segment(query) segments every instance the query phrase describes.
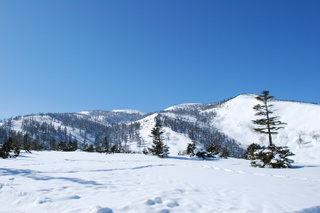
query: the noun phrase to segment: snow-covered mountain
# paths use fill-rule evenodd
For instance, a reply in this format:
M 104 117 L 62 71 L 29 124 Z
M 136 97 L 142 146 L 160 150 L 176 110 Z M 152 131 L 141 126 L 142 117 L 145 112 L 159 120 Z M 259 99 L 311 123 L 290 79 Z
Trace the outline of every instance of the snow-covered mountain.
M 155 118 L 160 119 L 166 132 L 164 137 L 172 155 L 184 150 L 187 144 L 195 141 L 203 145 L 210 143 L 228 147 L 235 157 L 251 143 L 267 144 L 267 137 L 253 131 L 254 126 L 252 120 L 257 119 L 253 106 L 258 103 L 255 94 L 243 94 L 225 101 L 209 104 L 186 104 L 176 105 L 159 112 L 147 114 L 134 110 L 92 111 L 84 111 L 76 113 L 51 113 L 40 115 L 31 115 L 4 120 L 0 125 L 0 134 L 7 134 L 9 129 L 22 134 L 27 133 L 36 139 L 45 141 L 54 138 L 58 141 L 75 139 L 79 142 L 86 140 L 90 143 L 95 143 L 105 136 L 113 143 L 118 143 L 118 145 L 136 151 L 140 151 L 145 147 L 151 146 L 150 132 L 155 123 Z M 273 136 L 275 145 L 288 146 L 296 154 L 294 158 L 296 162 L 307 163 L 320 163 L 320 105 L 314 104 L 288 101 L 272 100 L 275 111 L 273 115 L 279 116 L 281 121 L 287 123 L 284 129 L 279 130 L 279 134 Z
M 270 103 L 274 105 L 275 112 L 274 112 L 273 116 L 279 116 L 281 121 L 287 123 L 284 129 L 280 129 L 278 134 L 273 136 L 274 144 L 281 146 L 288 146 L 293 153 L 295 153 L 294 159 L 299 162 L 320 162 L 320 105 L 307 103 L 275 100 Z M 252 120 L 257 119 L 255 112 L 252 107 L 259 102 L 254 94 L 242 94 L 224 103 L 221 108 L 215 110 L 217 116 L 212 121 L 212 125 L 216 127 L 230 137 L 244 145 L 248 145 L 254 142 L 264 145 L 268 145 L 267 137 L 253 131 L 254 124 L 253 126 Z

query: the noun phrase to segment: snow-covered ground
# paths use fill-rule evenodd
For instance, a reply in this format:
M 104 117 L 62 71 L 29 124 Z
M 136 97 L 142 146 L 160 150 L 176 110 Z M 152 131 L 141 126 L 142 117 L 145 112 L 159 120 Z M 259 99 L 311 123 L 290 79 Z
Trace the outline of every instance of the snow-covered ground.
M 218 159 L 207 161 L 183 157 L 173 157 L 165 159 L 137 154 L 105 154 L 78 152 L 45 152 L 24 153 L 16 159 L 0 159 L 0 212 L 10 212 L 75 213 L 105 213 L 132 212 L 136 213 L 153 212 L 179 212 L 184 213 L 193 212 L 214 213 L 225 212 L 261 212 L 270 213 L 280 212 L 293 213 L 310 213 L 320 212 L 320 165 L 298 165 L 293 169 L 266 169 L 249 167 L 249 161 L 238 159 Z

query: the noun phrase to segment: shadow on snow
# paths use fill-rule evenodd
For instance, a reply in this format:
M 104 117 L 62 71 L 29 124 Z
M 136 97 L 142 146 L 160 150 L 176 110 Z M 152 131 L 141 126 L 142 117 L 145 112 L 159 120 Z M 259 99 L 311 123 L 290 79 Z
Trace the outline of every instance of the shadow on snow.
M 78 178 L 62 177 L 54 177 L 42 175 L 39 175 L 40 172 L 32 171 L 34 170 L 22 169 L 16 169 L 4 168 L 0 168 L 0 175 L 2 176 L 15 175 L 19 175 L 24 177 L 29 178 L 36 180 L 46 181 L 51 180 L 63 180 L 72 182 L 80 184 L 89 185 L 103 185 L 93 181 L 86 181 Z

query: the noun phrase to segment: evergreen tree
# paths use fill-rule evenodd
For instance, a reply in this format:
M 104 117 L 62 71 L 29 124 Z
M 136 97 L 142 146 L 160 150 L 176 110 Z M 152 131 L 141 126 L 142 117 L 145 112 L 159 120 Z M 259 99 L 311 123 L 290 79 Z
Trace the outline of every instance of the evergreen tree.
M 271 147 L 262 147 L 261 149 L 257 149 L 254 153 L 251 158 L 251 165 L 255 167 L 259 167 L 264 168 L 264 167 L 275 168 L 289 168 L 294 161 L 293 160 L 288 158 L 289 157 L 295 155 L 285 146 L 273 146 Z
M 16 143 L 15 145 L 13 138 L 11 137 L 10 136 L 8 140 L 4 142 L 0 148 L 0 157 L 2 158 L 15 157 L 19 156 L 20 152 L 20 148 L 18 144 Z M 12 155 L 12 153 L 13 151 L 14 155 Z
M 148 148 L 150 153 L 154 155 L 156 155 L 160 157 L 167 157 L 169 153 L 169 149 L 163 142 L 163 136 L 162 136 L 164 132 L 162 129 L 162 126 L 159 120 L 156 120 L 156 123 L 154 127 L 151 131 L 151 133 L 150 137 L 154 138 L 153 139 L 153 144 L 151 148 Z
M 187 146 L 187 148 L 185 152 L 187 155 L 194 156 L 195 154 L 196 145 L 194 141 L 193 143 L 189 143 Z
M 258 116 L 263 116 L 263 118 L 253 120 L 254 125 L 255 124 L 259 126 L 253 130 L 263 134 L 267 134 L 269 139 L 269 146 L 265 147 L 260 147 L 254 144 L 250 145 L 247 150 L 247 154 L 246 158 L 251 159 L 251 165 L 255 167 L 259 167 L 282 168 L 286 168 L 290 167 L 293 161 L 287 157 L 294 155 L 285 145 L 284 147 L 280 146 L 278 147 L 273 144 L 272 139 L 272 134 L 278 134 L 277 130 L 281 129 L 286 123 L 279 121 L 279 117 L 273 116 L 272 118 L 271 114 L 273 113 L 272 109 L 273 105 L 268 103 L 273 99 L 273 96 L 269 96 L 269 91 L 263 91 L 261 95 L 257 96 L 256 99 L 260 101 L 264 104 L 258 104 L 253 107 L 257 112 L 255 115 Z
M 102 142 L 102 148 L 104 152 L 109 152 L 109 142 L 107 137 L 104 137 L 103 141 Z
M 223 158 L 227 159 L 229 156 L 229 152 L 227 148 L 225 147 L 223 148 L 222 149 L 220 156 L 222 158 Z
M 253 158 L 255 151 L 256 151 L 262 148 L 259 144 L 253 143 L 249 145 L 244 156 L 245 159 L 250 160 Z
M 25 135 L 24 133 L 23 140 L 23 146 L 24 150 L 28 153 L 31 153 L 30 149 L 31 147 L 29 134 L 27 132 Z
M 270 96 L 268 91 L 263 91 L 262 94 L 257 96 L 256 99 L 262 102 L 262 104 L 258 104 L 253 107 L 253 109 L 257 111 L 255 114 L 256 116 L 260 116 L 264 117 L 259 119 L 253 120 L 254 125 L 255 124 L 259 126 L 258 127 L 253 129 L 255 130 L 255 131 L 263 134 L 267 134 L 269 139 L 269 147 L 273 146 L 272 138 L 272 134 L 278 134 L 277 130 L 281 129 L 286 123 L 284 123 L 278 120 L 280 118 L 276 116 L 272 117 L 271 115 L 273 112 L 272 107 L 273 109 L 273 105 L 268 103 L 273 99 L 274 96 Z
M 215 145 L 212 143 L 206 146 L 206 151 L 212 154 L 213 155 L 218 155 L 220 151 L 221 147 L 219 145 Z

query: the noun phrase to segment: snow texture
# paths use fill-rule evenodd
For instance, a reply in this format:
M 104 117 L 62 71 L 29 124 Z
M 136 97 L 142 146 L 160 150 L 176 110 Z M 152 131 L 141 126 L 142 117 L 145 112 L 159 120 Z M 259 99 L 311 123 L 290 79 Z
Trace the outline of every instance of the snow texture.
M 227 212 L 237 213 L 248 212 L 261 212 L 314 213 L 320 210 L 319 200 L 320 186 L 320 165 L 301 165 L 295 164 L 295 169 L 262 169 L 249 166 L 249 161 L 238 159 L 218 159 L 207 161 L 179 156 L 162 159 L 157 157 L 138 154 L 105 154 L 78 152 L 43 152 L 24 153 L 16 159 L 0 159 L 0 204 L 2 213 L 16 212 L 23 213 L 32 213 L 36 212 L 49 213 L 63 212 L 68 213 L 115 213 L 134 212 L 159 213 L 185 213 L 192 212 L 203 213 L 214 212 L 218 213 Z

